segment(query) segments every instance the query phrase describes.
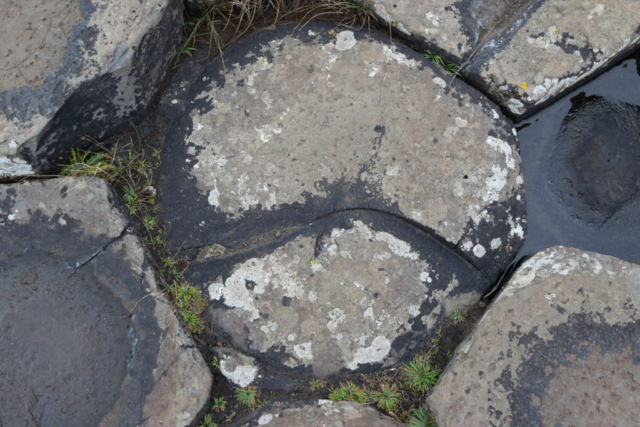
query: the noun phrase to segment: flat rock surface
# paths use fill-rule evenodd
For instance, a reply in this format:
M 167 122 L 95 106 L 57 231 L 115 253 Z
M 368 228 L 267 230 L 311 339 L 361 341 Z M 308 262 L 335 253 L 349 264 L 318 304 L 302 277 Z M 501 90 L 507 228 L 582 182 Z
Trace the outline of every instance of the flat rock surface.
M 541 426 L 576 425 L 637 425 L 638 390 L 640 386 L 640 323 L 638 319 L 640 299 L 640 266 L 624 262 L 612 257 L 558 246 L 548 249 L 527 260 L 520 268 L 477 325 L 467 340 L 460 344 L 452 361 L 427 400 L 427 405 L 435 413 L 439 427 L 479 425 L 512 426 L 532 425 Z
M 473 81 L 493 99 L 512 113 L 516 118 L 530 114 L 628 54 L 640 44 L 640 0 L 617 2 L 603 2 L 599 0 L 526 0 L 518 1 L 496 0 L 372 0 L 371 3 L 376 14 L 400 34 L 426 48 L 442 53 L 449 62 L 464 64 L 462 74 Z
M 404 426 L 391 418 L 382 414 L 373 408 L 365 405 L 353 402 L 335 402 L 328 400 L 311 400 L 303 401 L 281 400 L 275 400 L 270 402 L 258 411 L 243 420 L 232 424 L 237 427 L 260 426 L 264 425 L 276 427 L 304 426 L 311 427 L 371 427 Z
M 159 187 L 163 223 L 167 225 L 167 241 L 174 250 L 218 244 L 235 249 L 258 235 L 274 235 L 332 213 L 353 208 L 378 210 L 404 218 L 452 247 L 478 267 L 492 281 L 523 242 L 526 226 L 522 179 L 515 131 L 492 103 L 458 79 L 449 87 L 450 76 L 405 46 L 392 44 L 384 33 L 335 29 L 335 25 L 317 22 L 306 25 L 301 33 L 293 25 L 255 33 L 230 47 L 221 58 L 183 65 L 162 101 L 162 122 L 167 122 Z
M 186 426 L 193 422 L 207 403 L 212 381 L 206 363 L 173 313 L 173 309 L 158 288 L 144 247 L 138 238 L 128 233 L 130 225 L 108 184 L 98 179 L 57 179 L 0 186 L 0 233 L 2 240 L 0 251 L 0 346 L 0 420 L 6 426 L 134 425 L 155 426 L 161 425 Z
M 4 23 L 0 28 L 0 56 L 4 59 L 0 71 L 0 176 L 49 172 L 60 163 L 60 156 L 66 156 L 70 147 L 90 144 L 80 138 L 86 135 L 99 139 L 105 138 L 140 118 L 159 86 L 165 67 L 177 48 L 182 22 L 182 5 L 181 1 L 165 0 L 142 2 L 134 0 L 25 0 L 3 2 Z
M 191 263 L 186 277 L 212 298 L 206 315 L 215 327 L 228 335 L 235 346 L 268 365 L 287 373 L 302 373 L 319 377 L 345 373 L 368 372 L 393 366 L 406 359 L 426 341 L 431 338 L 444 319 L 456 309 L 463 312 L 478 300 L 489 284 L 473 266 L 425 234 L 397 219 L 369 211 L 352 211 L 327 217 L 269 244 L 221 259 Z

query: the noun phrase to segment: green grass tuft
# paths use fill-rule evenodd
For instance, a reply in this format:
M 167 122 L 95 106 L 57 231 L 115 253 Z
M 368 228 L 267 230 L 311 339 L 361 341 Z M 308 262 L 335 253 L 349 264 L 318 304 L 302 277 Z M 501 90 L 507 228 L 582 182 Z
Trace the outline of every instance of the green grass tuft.
M 440 370 L 436 368 L 432 368 L 428 358 L 423 355 L 416 355 L 411 362 L 403 367 L 409 385 L 414 391 L 425 392 L 436 383 L 440 375 Z

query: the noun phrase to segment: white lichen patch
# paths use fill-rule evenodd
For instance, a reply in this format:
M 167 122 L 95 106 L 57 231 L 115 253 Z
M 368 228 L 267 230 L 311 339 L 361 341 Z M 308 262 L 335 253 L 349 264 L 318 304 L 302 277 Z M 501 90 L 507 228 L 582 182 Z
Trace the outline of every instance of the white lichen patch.
M 343 51 L 351 49 L 355 46 L 357 42 L 352 31 L 342 31 L 337 35 L 337 39 L 335 44 L 337 51 Z
M 420 306 L 428 297 L 433 279 L 439 275 L 430 264 L 420 259 L 418 252 L 408 243 L 387 232 L 375 231 L 361 221 L 353 221 L 352 228 L 335 228 L 325 233 L 319 244 L 322 249 L 319 254 L 315 254 L 316 238 L 300 236 L 269 254 L 239 263 L 225 280 L 212 282 L 208 287 L 210 298 L 227 306 L 211 309 L 216 323 L 233 337 L 234 342 L 245 343 L 246 351 L 255 354 L 284 349 L 287 366 L 312 365 L 315 375 L 326 376 L 346 367 L 353 370 L 363 364 L 380 363 L 388 367 L 402 355 L 391 351 L 391 345 L 397 337 L 411 331 L 410 320 L 423 315 Z M 438 294 L 436 299 L 440 304 L 447 294 Z M 323 265 L 322 269 L 313 269 L 313 265 Z
M 238 364 L 238 362 L 234 360 L 229 360 L 224 358 L 219 361 L 220 370 L 223 375 L 232 382 L 243 388 L 249 385 L 254 381 L 258 371 L 258 367 L 248 364 Z

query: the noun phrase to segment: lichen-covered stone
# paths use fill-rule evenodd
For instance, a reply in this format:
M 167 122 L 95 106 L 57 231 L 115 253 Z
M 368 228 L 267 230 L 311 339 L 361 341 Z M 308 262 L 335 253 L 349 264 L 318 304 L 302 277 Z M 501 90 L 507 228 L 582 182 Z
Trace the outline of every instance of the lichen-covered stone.
M 130 224 L 110 187 L 103 181 L 95 179 L 55 179 L 0 186 L 0 291 L 3 295 L 0 301 L 0 417 L 5 426 L 74 425 L 95 425 L 186 426 L 193 422 L 208 402 L 212 378 L 204 360 L 174 314 L 172 307 L 156 284 L 154 272 L 140 239 L 129 233 Z
M 376 14 L 399 34 L 426 48 L 442 53 L 447 61 L 463 65 L 461 73 L 486 91 L 489 96 L 517 117 L 529 115 L 628 54 L 640 44 L 640 0 L 605 2 L 598 0 L 523 0 L 519 1 L 497 0 L 369 0 Z
M 0 70 L 0 175 L 24 175 L 49 172 L 61 163 L 60 156 L 65 156 L 71 146 L 89 146 L 90 142 L 81 138 L 86 135 L 98 139 L 103 139 L 139 119 L 159 87 L 166 65 L 175 52 L 179 39 L 182 22 L 182 3 L 176 0 L 141 2 L 133 0 L 74 0 L 18 1 L 11 0 L 3 5 L 4 21 L 0 29 L 0 52 L 4 63 Z
M 510 124 L 486 98 L 459 80 L 449 87 L 447 83 L 450 76 L 405 46 L 391 43 L 384 33 L 341 29 L 326 23 L 308 23 L 301 32 L 290 26 L 258 32 L 237 42 L 221 58 L 184 65 L 163 100 L 163 121 L 167 122 L 159 186 L 163 220 L 167 227 L 167 241 L 173 249 L 186 249 L 213 244 L 236 248 L 253 236 L 301 226 L 332 212 L 355 208 L 379 210 L 407 219 L 458 250 L 492 280 L 496 277 L 523 242 L 526 225 L 523 190 L 517 141 Z
M 640 387 L 640 323 L 638 319 L 640 300 L 640 266 L 624 262 L 612 257 L 563 247 L 553 247 L 533 256 L 522 265 L 477 325 L 467 340 L 460 344 L 453 359 L 427 400 L 427 404 L 436 416 L 439 427 L 479 425 L 512 426 L 532 425 L 541 426 L 574 425 L 633 425 L 637 423 L 638 391 Z
M 216 328 L 227 334 L 235 346 L 266 364 L 287 373 L 303 373 L 320 377 L 341 373 L 365 372 L 396 365 L 432 336 L 447 316 L 457 309 L 463 312 L 477 301 L 489 284 L 479 272 L 453 252 L 418 230 L 390 217 L 368 211 L 352 211 L 325 218 L 269 244 L 222 259 L 192 263 L 187 273 L 188 278 L 211 297 L 207 315 Z
M 277 427 L 303 426 L 308 427 L 400 427 L 404 425 L 368 406 L 353 402 L 335 402 L 328 400 L 310 400 L 304 401 L 282 400 L 272 400 L 257 412 L 233 424 L 236 427 L 262 426 Z

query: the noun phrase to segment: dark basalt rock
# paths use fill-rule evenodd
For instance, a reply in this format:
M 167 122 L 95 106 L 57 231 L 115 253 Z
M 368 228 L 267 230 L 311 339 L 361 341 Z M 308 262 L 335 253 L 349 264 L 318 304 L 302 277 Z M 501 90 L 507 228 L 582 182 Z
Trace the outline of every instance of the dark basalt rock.
M 141 241 L 131 233 L 131 226 L 107 183 L 96 179 L 57 179 L 0 186 L 0 233 L 2 237 L 0 252 L 0 331 L 0 416 L 4 426 L 77 425 L 188 425 L 195 420 L 208 401 L 212 379 L 205 362 L 157 286 L 154 272 Z

